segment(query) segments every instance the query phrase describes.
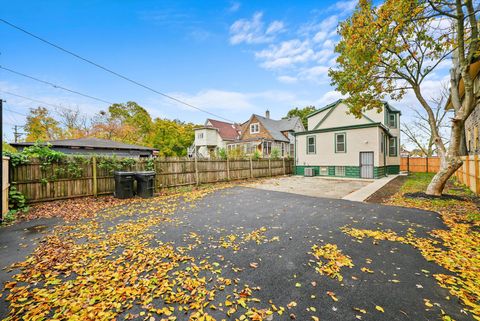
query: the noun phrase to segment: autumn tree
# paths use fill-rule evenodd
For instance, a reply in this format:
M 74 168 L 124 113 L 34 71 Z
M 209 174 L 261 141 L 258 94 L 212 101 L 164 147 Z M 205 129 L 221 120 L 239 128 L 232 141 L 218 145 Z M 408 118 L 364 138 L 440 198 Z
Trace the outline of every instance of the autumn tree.
M 29 114 L 26 119 L 26 125 L 23 127 L 27 135 L 26 137 L 26 141 L 31 142 L 38 141 L 42 141 L 53 140 L 61 138 L 62 134 L 62 130 L 58 121 L 54 119 L 47 108 L 43 107 L 38 107 L 34 109 L 31 109 Z
M 159 150 L 159 155 L 164 157 L 171 156 L 186 156 L 188 147 L 190 147 L 194 140 L 194 131 L 195 125 L 177 120 L 171 120 L 159 118 L 156 118 L 153 123 L 149 139 L 149 145 Z
M 340 25 L 339 31 L 341 39 L 334 50 L 338 53 L 337 66 L 329 71 L 332 82 L 342 94 L 348 94 L 346 101 L 350 106 L 350 110 L 358 116 L 363 109 L 382 109 L 382 99 L 401 100 L 408 91 L 412 92 L 427 115 L 432 136 L 441 160 L 440 170 L 433 178 L 426 191 L 429 195 L 441 195 L 447 181 L 462 164 L 460 156 L 463 142 L 464 123 L 475 107 L 476 99 L 473 93 L 473 80 L 468 71 L 479 49 L 477 19 L 478 12 L 474 8 L 472 0 L 387 0 L 375 8 L 369 0 L 360 0 L 352 16 Z M 428 77 L 446 58 L 452 58 L 452 67 L 450 75 L 450 95 L 454 113 L 450 124 L 451 132 L 448 148 L 444 143 L 436 125 L 434 112 L 423 90 L 423 84 Z M 460 82 L 465 90 L 460 93 Z
M 109 139 L 134 144 L 145 144 L 150 134 L 152 126 L 152 120 L 150 114 L 142 107 L 136 103 L 131 101 L 124 104 L 114 104 L 109 107 L 108 111 L 100 111 L 92 120 L 92 135 L 99 138 Z
M 307 120 L 307 116 L 313 112 L 315 111 L 315 106 L 307 106 L 303 108 L 301 108 L 297 107 L 290 110 L 288 112 L 285 118 L 299 117 L 301 120 L 304 127 L 307 128 L 307 124 L 308 124 Z
M 63 129 L 63 138 L 68 139 L 72 139 L 84 137 L 88 136 L 89 132 L 89 118 L 85 114 L 81 112 L 78 107 L 74 109 L 60 108 L 56 111 L 60 123 Z

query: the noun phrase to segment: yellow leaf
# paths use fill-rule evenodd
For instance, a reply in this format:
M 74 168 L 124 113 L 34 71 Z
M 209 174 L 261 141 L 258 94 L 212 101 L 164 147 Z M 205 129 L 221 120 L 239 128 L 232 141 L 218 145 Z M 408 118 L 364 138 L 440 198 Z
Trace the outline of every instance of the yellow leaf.
M 376 305 L 375 309 L 383 313 L 384 313 L 384 309 L 380 306 Z

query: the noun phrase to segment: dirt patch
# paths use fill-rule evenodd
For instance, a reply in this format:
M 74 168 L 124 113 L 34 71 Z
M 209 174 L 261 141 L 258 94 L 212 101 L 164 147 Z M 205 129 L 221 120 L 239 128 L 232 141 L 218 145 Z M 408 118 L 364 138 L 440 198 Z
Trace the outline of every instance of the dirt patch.
M 398 192 L 407 179 L 407 176 L 399 176 L 389 182 L 383 187 L 370 196 L 365 200 L 365 202 L 370 203 L 375 203 L 379 204 L 383 203 L 392 196 Z

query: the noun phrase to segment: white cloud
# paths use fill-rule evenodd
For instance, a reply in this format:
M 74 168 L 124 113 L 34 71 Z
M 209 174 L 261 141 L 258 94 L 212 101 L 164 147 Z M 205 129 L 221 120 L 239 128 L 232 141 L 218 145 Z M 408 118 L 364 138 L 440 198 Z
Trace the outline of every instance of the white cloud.
M 341 15 L 345 15 L 350 13 L 354 10 L 356 5 L 359 2 L 356 0 L 352 0 L 348 1 L 339 1 L 332 5 L 329 9 L 332 10 L 339 11 L 340 16 Z
M 325 105 L 329 104 L 339 99 L 344 98 L 346 97 L 339 92 L 334 90 L 333 90 L 325 93 L 321 98 L 316 101 L 316 105 L 321 108 L 322 107 Z
M 279 33 L 284 32 L 284 23 L 278 20 L 271 22 L 265 29 L 265 24 L 262 19 L 263 17 L 263 12 L 255 12 L 251 19 L 239 19 L 232 24 L 230 28 L 230 43 L 234 45 L 242 43 L 253 44 L 267 43 L 273 41 Z
M 284 41 L 277 45 L 270 45 L 269 48 L 255 53 L 255 56 L 264 62 L 260 65 L 267 69 L 278 69 L 290 67 L 294 64 L 304 63 L 314 59 L 314 52 L 310 45 L 309 41 L 302 41 L 298 39 L 294 39 L 292 40 Z
M 283 83 L 290 84 L 296 83 L 298 80 L 298 78 L 286 75 L 282 75 L 282 76 L 277 77 L 277 80 Z

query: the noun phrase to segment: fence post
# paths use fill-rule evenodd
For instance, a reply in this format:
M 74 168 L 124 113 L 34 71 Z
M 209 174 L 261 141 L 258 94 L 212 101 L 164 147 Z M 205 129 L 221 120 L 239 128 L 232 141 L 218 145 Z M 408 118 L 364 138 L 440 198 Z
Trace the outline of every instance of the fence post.
M 426 160 L 426 173 L 430 172 L 429 171 L 429 167 L 428 164 L 429 166 L 428 162 L 429 164 L 428 157 L 427 155 Z
M 196 185 L 199 185 L 199 173 L 198 168 L 197 157 L 194 158 L 195 172 L 195 177 Z
M 410 173 L 410 167 L 409 169 L 410 161 L 410 157 L 408 154 L 407 159 L 407 175 L 411 174 Z
M 470 189 L 470 160 L 469 155 L 466 155 L 465 163 L 466 167 L 466 184 Z
M 249 158 L 250 164 L 250 178 L 253 178 L 253 166 L 252 157 Z
M 272 159 L 268 158 L 268 161 L 269 173 L 270 178 L 272 175 L 271 160 Z
M 228 157 L 227 155 L 226 162 L 226 167 L 227 177 L 227 181 L 230 181 L 230 176 L 229 161 Z
M 480 172 L 478 154 L 475 154 L 474 159 L 474 165 L 475 173 L 474 177 L 475 181 L 475 193 L 478 195 L 480 195 Z
M 96 158 L 94 155 L 92 158 L 92 168 L 93 192 L 93 196 L 97 197 L 98 192 L 97 189 L 97 165 Z
M 286 158 L 282 158 L 283 173 L 283 175 L 286 175 L 285 159 Z

